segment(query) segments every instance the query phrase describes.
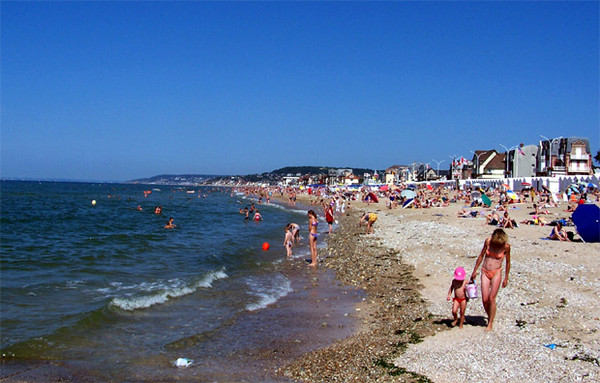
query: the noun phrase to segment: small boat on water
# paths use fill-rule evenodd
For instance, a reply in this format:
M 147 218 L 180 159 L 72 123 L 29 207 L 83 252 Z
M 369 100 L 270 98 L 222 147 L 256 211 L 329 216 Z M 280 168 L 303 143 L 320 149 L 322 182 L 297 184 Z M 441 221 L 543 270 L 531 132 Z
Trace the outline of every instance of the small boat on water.
M 190 194 L 195 194 L 195 190 L 189 190 L 185 193 Z

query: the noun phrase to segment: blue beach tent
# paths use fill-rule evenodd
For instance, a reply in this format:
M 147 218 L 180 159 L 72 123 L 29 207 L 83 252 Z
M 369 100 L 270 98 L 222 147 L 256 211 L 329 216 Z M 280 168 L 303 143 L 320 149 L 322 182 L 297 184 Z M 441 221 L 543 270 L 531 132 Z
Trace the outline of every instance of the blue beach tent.
M 600 242 L 600 208 L 594 204 L 580 204 L 572 215 L 572 219 L 581 238 L 586 242 Z

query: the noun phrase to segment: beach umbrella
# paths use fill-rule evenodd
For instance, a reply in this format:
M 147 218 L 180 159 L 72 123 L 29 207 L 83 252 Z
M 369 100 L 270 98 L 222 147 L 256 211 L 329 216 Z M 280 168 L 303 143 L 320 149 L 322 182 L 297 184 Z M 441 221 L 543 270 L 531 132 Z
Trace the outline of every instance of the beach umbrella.
M 587 187 L 590 188 L 596 188 L 596 185 L 590 182 L 590 183 L 587 184 Z
M 531 183 L 526 182 L 522 182 L 521 185 L 524 186 L 531 186 Z
M 406 208 L 409 207 L 412 203 L 413 205 L 414 199 L 411 198 L 404 202 L 403 207 L 404 208 Z
M 581 238 L 586 242 L 600 242 L 600 208 L 594 204 L 583 204 L 578 206 L 574 213 L 572 215 L 572 219 Z
M 517 195 L 513 191 L 509 189 L 506 193 L 508 197 L 514 200 L 517 200 L 518 199 Z
M 482 194 L 481 198 L 483 203 L 487 206 L 490 207 L 492 204 L 492 202 L 488 196 L 484 194 Z
M 401 192 L 401 196 L 406 198 L 408 199 L 412 199 L 416 197 L 416 192 L 412 190 L 408 189 L 406 189 Z

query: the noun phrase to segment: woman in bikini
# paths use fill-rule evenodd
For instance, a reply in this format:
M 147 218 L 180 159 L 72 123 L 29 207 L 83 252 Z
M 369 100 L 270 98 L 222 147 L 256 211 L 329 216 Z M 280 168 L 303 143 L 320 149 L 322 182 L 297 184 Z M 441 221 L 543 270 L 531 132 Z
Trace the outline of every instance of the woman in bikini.
M 496 299 L 502 279 L 502 264 L 504 259 L 506 259 L 506 270 L 504 279 L 501 284 L 503 288 L 507 286 L 510 269 L 510 246 L 508 243 L 508 237 L 503 229 L 495 229 L 491 237 L 486 239 L 482 250 L 476 262 L 475 267 L 471 276 L 471 280 L 475 280 L 479 267 L 483 263 L 482 267 L 481 284 L 482 302 L 489 319 L 486 331 L 491 331 L 496 312 Z
M 308 266 L 317 267 L 317 240 L 318 236 L 317 231 L 318 221 L 316 213 L 312 210 L 309 210 L 307 214 L 309 219 L 309 242 L 311 254 L 311 262 Z

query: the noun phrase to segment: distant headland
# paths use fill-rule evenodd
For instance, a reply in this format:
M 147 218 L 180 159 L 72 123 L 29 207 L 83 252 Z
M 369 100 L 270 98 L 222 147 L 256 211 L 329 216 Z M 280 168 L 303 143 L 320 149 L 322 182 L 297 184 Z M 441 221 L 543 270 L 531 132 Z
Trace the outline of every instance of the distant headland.
M 310 166 L 289 166 L 260 174 L 238 175 L 216 175 L 186 174 L 172 175 L 168 174 L 158 175 L 147 178 L 143 178 L 126 181 L 125 183 L 132 183 L 162 185 L 178 185 L 182 186 L 216 184 L 236 184 L 249 182 L 256 183 L 277 184 L 285 178 L 283 177 L 295 176 L 299 177 L 309 175 L 311 176 L 328 175 L 334 172 L 347 171 L 354 174 L 377 173 L 383 172 L 383 170 L 378 170 L 362 168 L 342 167 Z

